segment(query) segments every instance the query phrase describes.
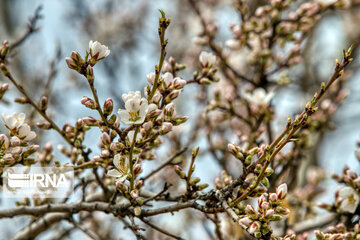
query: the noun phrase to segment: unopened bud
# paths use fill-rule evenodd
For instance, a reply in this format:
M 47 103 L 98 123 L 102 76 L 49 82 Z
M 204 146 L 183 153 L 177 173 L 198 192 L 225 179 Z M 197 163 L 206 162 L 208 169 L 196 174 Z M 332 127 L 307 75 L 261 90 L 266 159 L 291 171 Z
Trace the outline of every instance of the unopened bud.
M 176 165 L 174 167 L 175 172 L 178 174 L 180 178 L 185 179 L 186 178 L 186 174 L 185 173 L 180 166 Z
M 119 142 L 112 142 L 110 145 L 110 150 L 113 151 L 120 151 L 124 149 L 125 147 L 123 143 Z
M 155 73 L 153 72 L 152 72 L 148 74 L 147 73 L 146 77 L 149 83 L 152 85 L 154 84 L 155 77 Z
M 81 104 L 82 104 L 88 108 L 92 109 L 96 109 L 97 107 L 97 106 L 94 100 L 91 99 L 85 96 L 81 99 Z
M 88 65 L 86 69 L 86 77 L 90 85 L 93 85 L 94 81 L 94 77 L 93 68 L 92 69 L 91 65 Z
M 109 99 L 106 99 L 103 106 L 103 110 L 105 115 L 110 115 L 112 113 L 113 109 L 113 100 L 111 98 L 107 98 Z
M 15 102 L 21 104 L 25 104 L 29 103 L 28 99 L 25 97 L 17 97 L 19 98 L 15 98 L 14 101 Z
M 47 122 L 37 122 L 36 125 L 38 127 L 41 129 L 42 129 L 46 130 L 51 128 L 51 124 Z
M 210 185 L 208 184 L 204 183 L 206 184 L 199 184 L 198 187 L 199 192 L 200 191 L 208 187 Z
M 182 90 L 173 90 L 165 99 L 165 103 L 169 103 L 173 100 L 177 98 L 181 91 Z
M 137 199 L 135 198 L 139 197 L 139 193 L 138 190 L 134 189 L 135 190 L 132 190 L 130 194 L 133 199 Z
M 111 143 L 111 139 L 109 135 L 107 134 L 109 133 L 103 132 L 101 138 L 102 143 L 106 146 L 110 145 Z
M 134 167 L 133 172 L 135 177 L 142 172 L 142 164 L 138 164 Z
M 198 177 L 194 177 L 196 178 L 191 178 L 190 183 L 191 186 L 196 186 L 196 184 L 200 182 L 200 178 Z
M 39 107 L 41 111 L 45 111 L 47 109 L 48 103 L 48 98 L 46 96 L 42 96 L 41 101 L 40 99 Z
M 253 222 L 253 220 L 252 220 L 248 217 L 243 217 L 245 218 L 241 218 L 239 221 L 239 224 L 242 225 L 246 226 L 244 227 L 249 227 Z
M 9 84 L 3 84 L 0 88 L 0 100 L 1 100 L 5 93 L 8 89 L 9 88 Z
M 134 208 L 134 213 L 136 216 L 140 216 L 141 214 L 141 208 L 142 207 L 138 206 Z
M 1 58 L 5 58 L 8 52 L 9 48 L 9 44 L 8 40 L 4 40 L 2 43 L 2 45 L 0 47 L 0 56 Z
M 286 183 L 282 183 L 284 184 L 279 185 L 276 189 L 277 198 L 280 200 L 282 200 L 286 197 L 287 193 L 287 187 Z
M 187 116 L 181 116 L 183 117 L 178 117 L 174 119 L 173 120 L 175 121 L 172 123 L 176 126 L 180 125 L 184 123 L 188 120 L 189 117 Z
M 162 125 L 162 126 L 159 131 L 160 135 L 164 135 L 170 132 L 171 131 L 173 126 L 172 123 L 166 122 L 165 121 Z

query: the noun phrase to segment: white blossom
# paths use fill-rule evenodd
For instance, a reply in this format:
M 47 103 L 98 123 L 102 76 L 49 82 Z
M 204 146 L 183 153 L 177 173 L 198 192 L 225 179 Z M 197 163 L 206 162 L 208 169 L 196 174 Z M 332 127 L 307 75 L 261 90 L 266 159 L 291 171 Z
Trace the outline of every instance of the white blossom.
M 230 39 L 226 41 L 225 44 L 227 47 L 233 50 L 239 50 L 241 47 L 240 41 L 236 39 Z
M 154 94 L 152 98 L 152 102 L 158 103 L 160 100 L 162 95 L 161 94 L 159 90 L 157 89 Z M 149 91 L 151 90 L 147 88 L 149 87 L 148 86 L 144 88 L 144 95 L 147 100 L 148 98 L 148 89 Z
M 343 187 L 345 188 L 341 188 L 339 192 L 339 196 L 341 203 L 339 208 L 344 211 L 347 212 L 354 213 L 358 206 L 360 199 L 359 195 L 358 194 L 353 188 L 349 187 Z
M 90 40 L 89 45 L 90 53 L 91 57 L 95 56 L 97 53 L 98 55 L 96 59 L 99 60 L 106 57 L 110 54 L 110 51 L 107 46 L 103 45 L 99 42 L 98 41 L 94 41 Z
M 199 57 L 199 60 L 203 67 L 204 66 L 212 66 L 214 65 L 216 61 L 216 57 L 213 53 L 209 53 L 205 51 L 202 51 Z
M 15 135 L 19 138 L 26 141 L 30 141 L 36 137 L 36 134 L 33 130 L 32 132 L 30 127 L 28 124 L 24 123 L 26 115 L 23 113 L 14 113 L 10 115 L 5 114 L 7 113 L 2 113 L 2 117 L 4 121 L 7 128 Z
M 109 170 L 106 175 L 117 178 L 117 182 L 124 182 L 129 174 L 130 172 L 129 166 L 129 162 L 127 157 L 123 157 L 119 154 L 117 154 L 114 156 L 113 163 L 116 169 Z
M 244 92 L 243 97 L 250 103 L 259 106 L 267 106 L 273 97 L 275 93 L 276 92 L 271 91 L 268 93 L 262 88 L 257 88 L 251 93 Z
M 29 141 L 35 138 L 36 137 L 36 133 L 33 131 L 31 131 L 31 129 L 29 125 L 25 123 L 21 125 L 18 129 L 18 136 L 22 139 L 23 139 L 27 141 Z
M 134 92 L 129 92 L 128 94 L 124 94 L 123 93 L 122 98 L 125 103 L 125 109 L 119 109 L 118 114 L 122 121 L 126 124 L 139 124 L 143 123 L 148 112 L 152 112 L 151 111 L 156 109 L 158 107 L 154 104 L 150 104 L 149 106 L 147 99 L 143 98 L 141 98 L 141 93 L 138 91 Z
M 148 81 L 151 85 L 153 85 L 155 80 L 155 76 L 156 76 L 154 72 L 152 72 L 148 74 L 147 73 L 146 77 Z
M 179 89 L 183 88 L 186 84 L 186 81 L 180 78 L 181 77 L 176 77 L 174 78 L 172 73 L 168 72 L 166 72 L 163 76 L 164 84 L 166 89 L 173 87 L 175 89 Z
M 25 116 L 27 116 L 23 113 L 16 113 L 16 112 L 10 115 L 5 114 L 7 113 L 2 113 L 2 117 L 4 121 L 7 128 L 12 129 L 16 128 L 23 124 L 25 120 Z

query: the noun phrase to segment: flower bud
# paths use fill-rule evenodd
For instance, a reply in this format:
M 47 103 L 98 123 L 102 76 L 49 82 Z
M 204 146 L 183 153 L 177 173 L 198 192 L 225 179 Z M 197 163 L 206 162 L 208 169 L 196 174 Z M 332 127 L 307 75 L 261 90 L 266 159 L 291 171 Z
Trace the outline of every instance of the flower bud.
M 236 146 L 235 144 L 231 144 L 229 143 L 227 147 L 228 147 L 228 151 L 234 156 L 238 159 L 240 160 L 244 160 L 244 157 L 242 153 L 241 154 L 241 150 L 240 147 Z
M 160 135 L 164 135 L 168 133 L 172 130 L 173 125 L 172 124 L 168 122 L 164 122 L 162 125 L 162 126 L 159 131 Z
M 241 218 L 239 221 L 239 224 L 244 226 L 248 227 L 253 223 L 253 219 L 252 221 L 249 217 L 243 217 L 245 218 Z
M 176 165 L 174 167 L 175 172 L 178 174 L 180 178 L 185 179 L 186 178 L 186 174 L 185 173 L 180 166 Z
M 106 99 L 103 106 L 103 110 L 105 115 L 110 115 L 112 113 L 113 109 L 113 100 L 111 98 L 107 98 L 109 99 Z
M 142 164 L 138 164 L 134 167 L 133 172 L 135 177 L 141 173 L 142 171 Z
M 138 206 L 134 208 L 134 212 L 135 216 L 140 216 L 141 214 L 141 208 L 142 207 Z
M 275 193 L 271 193 L 269 197 L 270 202 L 274 202 L 273 203 L 278 201 L 278 198 L 276 194 Z
M 86 69 L 86 77 L 90 85 L 93 85 L 94 81 L 94 77 L 93 68 L 92 69 L 91 65 L 88 65 Z
M 174 78 L 174 80 L 173 85 L 174 89 L 179 90 L 183 88 L 187 83 L 186 81 L 178 77 Z
M 199 192 L 200 191 L 208 187 L 210 185 L 208 184 L 204 183 L 206 184 L 199 184 L 198 187 Z
M 137 199 L 135 198 L 139 197 L 139 193 L 138 190 L 134 189 L 135 190 L 132 190 L 130 194 L 133 199 Z
M 257 213 L 257 212 L 252 206 L 248 204 L 245 209 L 245 212 L 252 218 L 256 219 L 258 214 Z
M 196 178 L 191 178 L 189 183 L 190 183 L 191 186 L 196 186 L 196 184 L 200 182 L 200 178 L 198 177 L 194 177 Z
M 9 88 L 9 84 L 3 84 L 0 88 L 0 100 L 1 100 L 5 93 L 8 89 Z
M 176 126 L 181 125 L 181 124 L 186 122 L 187 121 L 189 117 L 187 116 L 181 116 L 183 117 L 179 117 L 172 120 L 174 120 L 173 124 Z
M 144 181 L 142 180 L 140 180 L 136 182 L 134 188 L 138 190 L 140 190 L 140 189 L 143 185 Z
M 38 127 L 41 129 L 42 129 L 46 130 L 51 128 L 51 124 L 47 122 L 37 122 L 36 125 Z
M 287 194 L 287 187 L 286 183 L 282 183 L 284 184 L 279 185 L 276 189 L 277 198 L 280 200 L 286 199 L 285 198 Z
M 13 147 L 19 146 L 21 142 L 19 138 L 15 136 L 13 136 L 12 138 L 11 136 L 10 142 L 10 146 Z
M 110 156 L 110 154 L 109 150 L 106 149 L 101 151 L 101 156 L 102 158 L 106 158 Z
M 89 126 L 98 126 L 99 123 L 98 122 L 95 118 L 89 116 L 89 117 L 82 118 L 82 120 L 84 123 L 85 124 Z
M 204 78 L 206 77 L 202 78 L 201 78 L 199 82 L 201 85 L 207 85 L 211 84 L 211 80 L 210 82 L 209 78 Z
M 112 142 L 110 145 L 110 150 L 113 151 L 120 151 L 124 149 L 125 147 L 123 143 L 119 142 Z
M 153 124 L 152 121 L 147 121 L 149 122 L 145 122 L 143 125 L 143 126 L 146 132 L 147 131 L 148 132 L 149 131 L 153 128 Z
M 269 219 L 270 218 L 275 214 L 273 213 L 275 213 L 273 209 L 268 209 L 270 210 L 267 210 L 265 214 L 265 218 Z
M 107 134 L 109 133 L 103 132 L 101 138 L 102 143 L 106 146 L 111 144 L 111 139 L 109 135 Z
M 46 96 L 42 96 L 41 100 L 40 101 L 39 106 L 40 110 L 44 112 L 47 108 L 48 104 L 48 98 Z
M 5 134 L 0 134 L 0 148 L 2 148 L 2 147 L 6 149 L 9 147 L 10 142 L 8 138 Z
M 249 228 L 248 231 L 250 234 L 254 234 L 255 232 L 259 232 L 261 224 L 260 226 L 260 223 L 257 221 L 256 221 L 252 223 Z
M 96 109 L 97 106 L 96 105 L 95 101 L 85 96 L 81 99 L 81 104 L 82 104 L 88 108 L 92 109 Z
M 22 157 L 25 158 L 29 156 L 37 151 L 38 151 L 39 147 L 39 145 L 32 145 L 29 147 L 23 152 Z
M 181 91 L 182 90 L 172 90 L 170 94 L 166 96 L 165 101 L 165 103 L 169 103 L 173 100 L 177 98 Z
M 0 47 L 0 57 L 4 59 L 6 56 L 8 52 L 9 48 L 9 44 L 8 40 L 4 40 L 2 43 L 2 45 Z
M 19 98 L 15 98 L 14 101 L 15 102 L 21 104 L 25 104 L 29 103 L 28 99 L 25 97 L 17 97 Z
M 290 210 L 286 208 L 281 206 L 277 206 L 275 209 L 275 212 L 281 215 L 288 215 L 290 212 Z
M 65 60 L 66 63 L 69 68 L 74 70 L 78 71 L 79 68 L 78 67 L 72 58 L 66 57 Z
M 152 72 L 148 74 L 147 73 L 146 77 L 149 83 L 152 85 L 154 84 L 155 77 L 155 73 L 153 72 Z

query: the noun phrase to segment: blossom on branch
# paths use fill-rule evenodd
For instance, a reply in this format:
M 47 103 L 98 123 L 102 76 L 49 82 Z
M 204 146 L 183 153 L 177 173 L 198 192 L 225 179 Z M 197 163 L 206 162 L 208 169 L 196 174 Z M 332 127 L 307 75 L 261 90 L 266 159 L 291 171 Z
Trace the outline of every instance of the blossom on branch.
M 341 203 L 339 208 L 344 211 L 347 212 L 354 213 L 358 206 L 360 199 L 359 195 L 358 194 L 353 188 L 349 187 L 345 187 L 339 190 L 339 196 Z
M 132 92 L 132 91 L 127 94 L 122 94 L 122 98 L 125 103 L 125 109 L 119 109 L 118 112 L 119 116 L 124 123 L 127 124 L 142 124 L 144 121 L 147 114 L 148 113 L 156 109 L 158 107 L 154 104 L 150 104 L 149 106 L 147 99 L 143 98 L 141 98 L 141 94 L 140 91 Z
M 89 49 L 91 58 L 92 58 L 96 61 L 100 60 L 106 57 L 110 54 L 110 51 L 107 46 L 103 45 L 99 42 L 98 41 L 94 41 L 90 40 L 89 45 Z
M 214 65 L 216 61 L 216 57 L 213 53 L 205 52 L 207 51 L 203 51 L 200 53 L 199 60 L 200 62 L 203 67 L 210 67 Z
M 117 178 L 117 182 L 124 182 L 129 174 L 130 172 L 129 163 L 128 158 L 120 155 L 121 154 L 117 154 L 114 156 L 113 163 L 116 169 L 109 170 L 106 175 Z
M 262 88 L 257 88 L 251 93 L 244 92 L 244 98 L 251 104 L 253 104 L 259 106 L 266 106 L 268 105 L 275 94 L 275 92 L 271 91 L 268 93 Z
M 33 130 L 32 132 L 30 127 L 28 124 L 24 123 L 26 115 L 23 113 L 16 113 L 16 112 L 8 116 L 6 113 L 2 113 L 2 117 L 4 121 L 5 125 L 10 131 L 11 134 L 16 136 L 20 139 L 27 141 L 29 141 L 35 138 L 36 134 Z

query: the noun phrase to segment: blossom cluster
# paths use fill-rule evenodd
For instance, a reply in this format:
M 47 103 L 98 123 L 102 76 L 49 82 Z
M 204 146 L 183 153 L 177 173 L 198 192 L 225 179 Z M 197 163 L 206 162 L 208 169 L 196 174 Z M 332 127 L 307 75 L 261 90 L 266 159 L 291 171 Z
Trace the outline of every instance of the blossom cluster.
M 10 138 L 4 134 L 0 134 L 0 156 L 1 154 L 0 166 L 1 170 L 6 166 L 12 166 L 19 163 L 26 165 L 30 165 L 35 163 L 36 159 L 29 157 L 39 149 L 39 145 L 29 145 L 31 140 L 33 140 L 36 136 L 36 132 L 32 131 L 29 125 L 25 121 L 25 117 L 26 117 L 24 113 L 14 113 L 8 116 L 6 113 L 2 113 L 2 117 L 6 127 L 9 130 Z

